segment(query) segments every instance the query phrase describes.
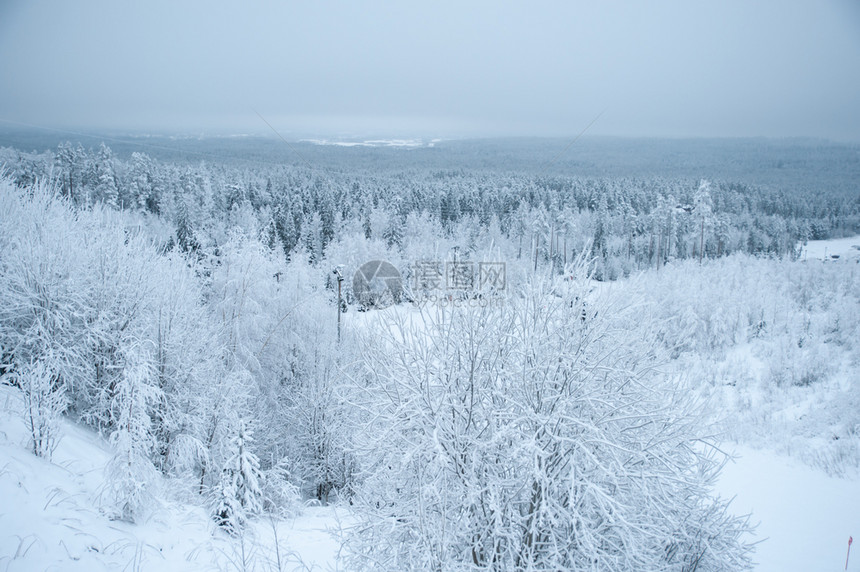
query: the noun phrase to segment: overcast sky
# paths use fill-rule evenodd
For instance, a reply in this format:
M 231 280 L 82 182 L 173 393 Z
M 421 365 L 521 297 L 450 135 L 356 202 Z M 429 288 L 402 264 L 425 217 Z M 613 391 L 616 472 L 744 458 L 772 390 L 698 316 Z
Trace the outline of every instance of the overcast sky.
M 308 2 L 243 3 L 150 1 L 145 2 L 2 0 L 0 4 L 0 119 L 53 127 L 196 131 L 266 132 L 256 110 L 284 134 L 383 133 L 405 135 L 575 135 L 604 110 L 589 134 L 648 136 L 811 136 L 860 141 L 860 3 L 856 0 L 765 0 L 601 2 L 544 1 Z

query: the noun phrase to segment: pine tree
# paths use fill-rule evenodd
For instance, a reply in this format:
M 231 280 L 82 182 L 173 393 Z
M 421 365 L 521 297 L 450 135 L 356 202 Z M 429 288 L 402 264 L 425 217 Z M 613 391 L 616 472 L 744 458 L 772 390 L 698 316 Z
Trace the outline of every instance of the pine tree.
M 318 213 L 314 213 L 308 218 L 306 218 L 303 225 L 301 242 L 308 252 L 308 259 L 311 264 L 317 264 L 323 257 L 322 221 Z
M 159 184 L 155 165 L 152 159 L 144 153 L 134 152 L 131 158 L 130 189 L 131 199 L 142 209 L 156 215 L 161 213 L 161 189 Z
M 119 517 L 123 520 L 133 522 L 152 495 L 149 490 L 156 472 L 150 458 L 155 442 L 150 413 L 152 405 L 163 398 L 163 394 L 156 384 L 155 373 L 151 358 L 140 346 L 133 345 L 122 351 L 125 364 L 122 374 L 115 386 L 111 404 L 111 418 L 113 430 L 110 436 L 110 441 L 115 450 L 115 455 L 108 466 L 108 483 Z
M 232 534 L 238 534 L 247 523 L 248 517 L 261 512 L 263 495 L 260 484 L 261 476 L 259 458 L 251 451 L 250 446 L 253 441 L 253 434 L 244 421 L 240 421 L 235 435 L 230 442 L 230 455 L 221 473 L 221 478 L 216 491 L 216 503 L 214 513 L 215 522 Z
M 119 193 L 112 161 L 112 153 L 109 147 L 102 143 L 99 149 L 95 166 L 97 174 L 96 189 L 96 195 L 98 199 L 111 208 L 117 208 L 119 205 Z
M 177 221 L 177 228 L 176 233 L 178 245 L 183 252 L 196 252 L 200 246 L 193 229 L 185 199 L 180 199 L 178 204 Z

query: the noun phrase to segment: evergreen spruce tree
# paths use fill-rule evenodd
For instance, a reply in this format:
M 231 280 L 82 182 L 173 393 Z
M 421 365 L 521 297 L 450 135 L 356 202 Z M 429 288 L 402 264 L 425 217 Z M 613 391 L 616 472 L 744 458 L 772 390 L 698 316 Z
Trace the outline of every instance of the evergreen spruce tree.
M 96 195 L 98 199 L 111 208 L 118 208 L 119 204 L 119 193 L 112 161 L 112 153 L 109 147 L 102 143 L 99 149 L 95 165 L 97 174 L 96 189 Z
M 150 459 L 155 442 L 150 412 L 152 405 L 163 398 L 163 393 L 157 386 L 152 360 L 139 346 L 133 345 L 122 351 L 125 363 L 122 374 L 115 385 L 110 405 L 113 430 L 110 436 L 110 441 L 115 450 L 115 455 L 108 465 L 108 485 L 120 519 L 133 522 L 140 513 L 151 495 L 149 488 L 157 472 Z
M 176 233 L 178 245 L 183 252 L 196 252 L 200 246 L 195 234 L 190 218 L 185 200 L 180 199 L 178 207 L 177 218 L 177 228 Z
M 250 446 L 253 441 L 252 431 L 245 425 L 244 421 L 240 421 L 235 435 L 230 442 L 230 454 L 221 474 L 221 478 L 216 491 L 216 504 L 214 514 L 215 522 L 232 534 L 238 534 L 247 522 L 249 516 L 261 512 L 263 496 L 260 484 L 261 476 L 259 458 L 251 451 Z

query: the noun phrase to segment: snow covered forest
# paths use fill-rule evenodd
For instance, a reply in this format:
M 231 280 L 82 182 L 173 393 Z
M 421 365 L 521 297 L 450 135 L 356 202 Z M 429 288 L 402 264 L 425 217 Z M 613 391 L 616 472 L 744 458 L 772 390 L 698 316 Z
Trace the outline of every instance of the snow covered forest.
M 82 503 L 98 513 L 87 517 L 142 531 L 181 506 L 206 515 L 201 537 L 218 539 L 218 548 L 117 549 L 105 540 L 65 539 L 65 553 L 39 540 L 1 540 L 0 561 L 15 570 L 47 565 L 68 555 L 79 566 L 188 569 L 291 570 L 310 565 L 280 545 L 277 523 L 292 523 L 310 508 L 336 507 L 346 515 L 336 528 L 337 552 L 328 563 L 343 570 L 742 570 L 754 565 L 757 515 L 740 512 L 714 489 L 733 444 L 785 455 L 824 475 L 855 484 L 860 470 L 860 245 L 860 237 L 840 251 L 833 245 L 860 234 L 860 163 L 856 146 L 817 143 L 742 141 L 653 143 L 676 151 L 664 164 L 631 163 L 630 141 L 586 141 L 578 160 L 545 161 L 545 141 L 442 141 L 405 148 L 323 145 L 262 140 L 171 141 L 158 139 L 92 147 L 68 140 L 39 152 L 0 147 L 0 354 L 4 451 L 23 446 L 48 463 L 69 457 L 62 444 L 83 434 L 108 453 Z M 449 288 L 425 303 L 420 263 L 503 263 L 506 283 L 491 294 Z M 363 262 L 388 260 L 402 276 L 403 295 L 384 308 L 368 304 L 353 287 L 353 275 Z M 0 458 L 0 481 L 11 496 L 23 463 Z

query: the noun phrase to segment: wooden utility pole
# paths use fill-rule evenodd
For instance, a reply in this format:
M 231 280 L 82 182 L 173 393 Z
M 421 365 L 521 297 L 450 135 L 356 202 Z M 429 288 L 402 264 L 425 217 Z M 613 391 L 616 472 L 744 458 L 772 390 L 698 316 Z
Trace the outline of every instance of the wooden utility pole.
M 700 264 L 702 263 L 703 257 L 704 232 L 704 217 L 703 215 L 701 222 L 701 227 L 700 248 Z
M 653 228 L 651 234 L 650 232 L 649 247 L 648 253 L 649 255 L 649 266 L 650 268 L 650 264 L 654 259 L 654 237 Z
M 337 320 L 337 326 L 338 342 L 340 342 L 341 336 L 341 324 L 342 302 L 342 294 L 341 296 L 342 288 L 342 284 L 343 278 L 339 276 L 337 281 L 338 287 L 338 297 Z
M 342 274 L 340 265 L 332 271 L 336 275 L 337 281 L 338 298 L 337 303 L 337 339 L 339 343 L 341 340 L 341 324 L 342 302 L 342 283 L 344 279 Z
M 564 239 L 564 263 L 565 269 L 567 266 L 567 237 L 565 234 Z

